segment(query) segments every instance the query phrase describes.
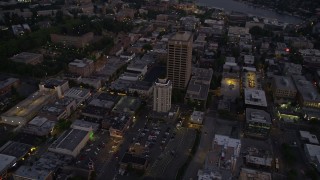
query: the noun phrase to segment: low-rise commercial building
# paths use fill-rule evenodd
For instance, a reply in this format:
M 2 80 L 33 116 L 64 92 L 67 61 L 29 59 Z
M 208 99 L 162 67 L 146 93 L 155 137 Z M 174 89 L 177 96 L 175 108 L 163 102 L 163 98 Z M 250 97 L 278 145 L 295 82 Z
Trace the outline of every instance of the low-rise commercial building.
M 153 83 L 145 81 L 138 81 L 135 83 L 131 85 L 133 86 L 129 87 L 129 93 L 133 95 L 137 94 L 140 98 L 144 99 L 148 99 L 148 98 L 152 97 L 154 88 Z
M 93 60 L 87 59 L 86 58 L 79 60 L 80 59 L 76 59 L 68 64 L 68 68 L 71 73 L 74 73 L 83 76 L 83 77 L 87 77 L 91 75 L 95 70 L 95 66 Z
M 16 55 L 10 58 L 12 61 L 21 63 L 35 65 L 41 63 L 42 63 L 43 59 L 43 55 L 41 54 L 32 53 L 28 52 L 23 52 L 21 53 Z
M 198 111 L 193 111 L 193 112 L 190 118 L 190 122 L 196 124 L 202 124 L 204 119 L 204 112 Z
M 28 144 L 23 143 L 19 142 L 12 141 L 8 141 L 7 143 L 2 146 L 1 146 L 0 150 L 0 154 L 8 155 L 11 156 L 15 157 L 17 161 L 21 160 L 30 152 L 34 151 L 35 149 L 35 148 Z
M 305 152 L 308 160 L 310 161 L 308 162 L 315 162 L 319 160 L 320 160 L 320 147 L 319 145 L 309 144 L 305 144 L 304 147 Z
M 50 79 L 40 82 L 39 87 L 39 91 L 54 91 L 56 92 L 58 97 L 60 98 L 64 97 L 64 93 L 68 90 L 69 90 L 69 84 L 67 80 L 55 79 Z
M 246 39 L 248 41 L 252 39 L 251 36 L 251 34 L 249 32 L 249 28 L 239 27 L 235 26 L 231 26 L 230 28 L 229 26 L 228 34 L 229 42 L 233 43 L 237 43 L 238 42 L 242 39 Z
M 185 96 L 185 101 L 197 102 L 198 104 L 202 104 L 204 108 L 206 105 L 206 100 L 207 102 L 210 87 L 211 79 L 212 79 L 213 71 L 212 69 L 197 68 L 193 68 L 192 71 L 192 76 L 188 86 L 186 95 Z
M 274 75 L 273 78 L 272 84 L 272 88 L 273 96 L 275 100 L 275 102 L 281 102 L 282 98 L 283 100 L 290 99 L 295 99 L 297 94 L 297 90 L 291 77 L 289 76 L 280 76 Z
M 29 134 L 37 135 L 38 136 L 47 136 L 52 133 L 53 129 L 57 122 L 56 119 L 50 120 L 50 118 L 43 116 L 37 116 L 31 120 L 27 125 L 22 128 L 22 132 Z
M 239 179 L 240 180 L 272 180 L 272 176 L 271 173 L 261 171 L 252 169 L 245 168 L 241 168 Z
M 38 115 L 41 116 L 47 117 L 53 120 L 56 120 L 65 119 L 70 116 L 72 112 L 76 110 L 76 103 L 74 99 L 72 98 L 64 97 L 66 98 L 59 99 L 55 101 L 44 106 L 41 110 Z
M 83 120 L 75 120 L 71 125 L 70 127 L 74 129 L 77 129 L 87 131 L 96 131 L 98 130 L 100 125 L 96 123 L 90 122 Z
M 267 102 L 265 92 L 262 90 L 250 89 L 246 89 L 245 88 L 244 93 L 245 106 L 250 108 L 265 109 L 267 108 Z
M 320 96 L 315 86 L 303 76 L 299 75 L 293 75 L 292 78 L 294 82 L 297 89 L 298 95 L 298 99 L 301 106 L 312 108 L 320 109 Z
M 110 125 L 109 132 L 111 137 L 116 137 L 121 138 L 123 137 L 126 130 L 128 130 L 132 122 L 132 116 L 124 115 L 115 115 L 117 116 L 112 116 L 114 117 L 109 119 L 107 116 L 107 120 L 109 121 Z
M 51 40 L 54 43 L 61 43 L 68 46 L 73 46 L 77 48 L 83 48 L 86 46 L 87 46 L 93 41 L 94 37 L 94 33 L 93 32 L 89 32 L 80 36 L 63 35 L 55 34 L 50 34 Z
M 135 114 L 140 107 L 141 105 L 141 100 L 138 98 L 127 96 L 122 96 L 121 98 L 112 110 L 112 112 L 119 113 L 119 114 L 126 113 L 133 115 Z
M 233 174 L 236 169 L 236 165 L 240 154 L 241 147 L 241 143 L 240 139 L 237 139 L 231 138 L 227 136 L 216 134 L 213 141 L 212 148 L 212 152 L 213 153 L 209 154 L 210 161 L 206 162 L 215 168 L 212 168 L 216 171 L 221 172 L 222 176 L 222 179 L 228 179 Z M 222 172 L 222 166 L 224 172 Z
M 255 167 L 262 168 L 270 169 L 272 166 L 272 158 L 270 157 L 263 157 L 252 155 L 247 155 L 243 158 L 245 158 L 245 164 L 249 166 Z
M 247 136 L 249 136 L 257 138 L 267 138 L 270 132 L 272 124 L 270 114 L 263 110 L 262 110 L 247 108 L 246 111 L 246 115 L 245 134 Z
M 318 139 L 316 135 L 309 133 L 311 132 L 305 131 L 299 131 L 299 132 L 301 139 L 302 140 L 312 144 L 319 144 L 319 143 Z
M 254 61 L 254 56 L 250 55 L 245 55 L 244 58 L 244 64 L 249 65 L 254 65 L 255 59 Z
M 79 154 L 81 150 L 86 144 L 89 140 L 89 138 L 91 131 L 87 131 L 78 129 L 71 129 L 66 131 L 59 137 L 59 138 L 50 145 L 48 149 L 49 151 L 61 154 L 69 155 L 75 157 Z
M 15 78 L 8 78 L 2 81 L 0 81 L 0 96 L 5 94 L 9 92 L 11 92 L 12 88 L 17 87 L 20 82 L 20 80 Z
M 37 113 L 41 110 L 41 108 L 49 102 L 53 101 L 55 98 L 55 92 L 51 91 L 37 91 L 29 96 L 29 97 L 19 103 L 1 115 L 2 123 L 14 125 L 23 125 L 25 124 L 34 117 L 35 117 Z
M 283 67 L 282 72 L 285 75 L 301 75 L 302 71 L 302 65 L 288 62 L 285 62 Z
M 75 99 L 77 107 L 78 106 L 79 106 L 85 102 L 86 102 L 86 101 L 91 95 L 91 94 L 90 90 L 83 88 L 78 88 L 75 87 L 71 88 L 67 91 L 65 92 L 64 96 L 67 97 Z
M 15 157 L 11 156 L 8 155 L 0 154 L 0 179 L 7 179 L 7 170 L 11 168 L 12 168 L 12 167 L 17 160 Z
M 53 174 L 57 169 L 66 165 L 71 162 L 71 157 L 64 157 L 62 154 L 58 155 L 51 152 L 47 152 L 41 156 L 39 160 L 35 161 L 32 165 L 23 165 L 21 166 L 14 172 L 12 174 L 14 180 L 40 180 L 38 179 L 45 180 L 51 180 L 54 178 Z

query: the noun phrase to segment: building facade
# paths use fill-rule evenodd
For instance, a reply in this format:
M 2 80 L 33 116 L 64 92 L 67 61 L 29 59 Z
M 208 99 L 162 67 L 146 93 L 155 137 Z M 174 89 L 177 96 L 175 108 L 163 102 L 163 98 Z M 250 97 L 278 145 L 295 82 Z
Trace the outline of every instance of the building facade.
M 168 40 L 168 46 L 167 68 L 167 75 L 168 79 L 172 81 L 173 88 L 180 89 L 184 89 L 186 88 L 191 75 L 191 68 L 192 50 L 193 34 L 190 32 L 178 32 Z
M 157 112 L 168 112 L 171 108 L 171 102 L 172 88 L 172 84 L 170 80 L 166 79 L 158 79 L 158 80 L 155 84 L 154 88 L 153 105 L 153 110 Z

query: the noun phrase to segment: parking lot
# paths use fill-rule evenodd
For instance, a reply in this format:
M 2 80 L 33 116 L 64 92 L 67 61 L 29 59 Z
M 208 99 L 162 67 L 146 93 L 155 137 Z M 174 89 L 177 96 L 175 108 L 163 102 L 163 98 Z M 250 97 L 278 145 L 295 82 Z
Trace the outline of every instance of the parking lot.
M 76 167 L 87 169 L 91 166 L 93 165 L 93 167 L 97 173 L 100 173 L 105 162 L 110 160 L 110 156 L 111 157 L 116 154 L 119 147 L 121 143 L 121 140 L 110 137 L 108 131 L 107 131 L 102 130 L 94 134 L 93 139 L 88 142 L 88 143 L 77 157 L 75 161 Z

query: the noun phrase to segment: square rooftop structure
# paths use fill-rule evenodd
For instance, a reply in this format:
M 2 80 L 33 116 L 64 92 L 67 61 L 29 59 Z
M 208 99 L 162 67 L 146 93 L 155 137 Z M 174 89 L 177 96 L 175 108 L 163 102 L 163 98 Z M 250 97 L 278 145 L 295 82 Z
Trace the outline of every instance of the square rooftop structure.
M 77 129 L 72 129 L 65 131 L 56 141 L 51 144 L 48 150 L 52 152 L 68 155 L 75 157 L 80 153 L 81 149 L 85 146 L 89 139 L 89 137 L 90 131 L 88 131 Z
M 198 111 L 193 111 L 193 112 L 190 118 L 190 122 L 193 123 L 198 124 L 202 124 L 204 119 L 204 112 Z
M 249 105 L 253 106 L 262 107 L 266 108 L 267 106 L 267 102 L 265 92 L 263 90 L 249 89 L 245 89 L 244 91 L 245 101 L 245 105 Z
M 249 122 L 253 122 L 258 123 L 267 124 L 271 125 L 272 124 L 271 119 L 271 117 L 269 113 L 263 110 L 248 108 L 246 108 L 246 119 L 247 123 Z
M 43 55 L 41 54 L 32 53 L 28 52 L 23 52 L 21 53 L 16 55 L 10 58 L 12 61 L 21 63 L 35 65 L 41 63 L 43 60 Z
M 7 143 L 3 145 L 0 149 L 0 154 L 3 154 L 15 157 L 19 160 L 23 158 L 31 150 L 32 146 L 28 144 L 12 141 L 8 141 Z
M 300 135 L 303 140 L 306 140 L 310 143 L 315 144 L 319 144 L 319 143 L 318 139 L 316 135 L 309 133 L 311 132 L 305 131 L 299 131 Z

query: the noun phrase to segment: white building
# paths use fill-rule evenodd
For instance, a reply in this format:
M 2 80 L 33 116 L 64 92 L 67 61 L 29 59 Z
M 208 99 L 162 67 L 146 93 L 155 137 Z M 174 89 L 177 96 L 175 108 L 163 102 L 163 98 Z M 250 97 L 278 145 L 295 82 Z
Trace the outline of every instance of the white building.
M 172 84 L 170 80 L 166 79 L 158 79 L 157 83 L 156 81 L 155 84 L 154 88 L 153 105 L 153 110 L 157 112 L 168 112 L 171 108 L 171 102 L 172 88 Z
M 265 92 L 263 90 L 249 89 L 245 89 L 244 91 L 245 101 L 245 105 L 248 106 L 261 107 L 266 108 L 267 106 L 267 102 Z
M 78 129 L 70 129 L 62 134 L 56 141 L 52 143 L 48 149 L 49 151 L 61 154 L 69 155 L 75 157 L 79 154 L 81 150 L 86 144 L 89 140 L 89 138 L 91 131 L 87 131 Z
M 198 124 L 202 124 L 204 119 L 204 112 L 198 111 L 194 111 L 191 116 L 190 118 L 190 122 L 193 123 Z

